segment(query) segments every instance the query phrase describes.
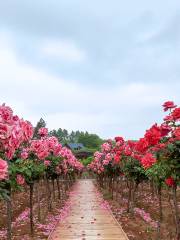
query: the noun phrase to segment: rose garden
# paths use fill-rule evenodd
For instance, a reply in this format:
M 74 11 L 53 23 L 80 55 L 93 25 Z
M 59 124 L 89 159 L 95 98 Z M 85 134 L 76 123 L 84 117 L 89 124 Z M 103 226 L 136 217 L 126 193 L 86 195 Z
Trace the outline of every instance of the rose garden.
M 99 150 L 95 152 L 91 163 L 86 166 L 80 160 L 75 157 L 74 153 L 60 142 L 55 136 L 51 136 L 45 127 L 38 129 L 38 133 L 34 135 L 35 129 L 31 123 L 14 114 L 12 109 L 4 104 L 0 106 L 0 225 L 0 239 L 48 239 L 55 229 L 57 224 L 62 223 L 71 215 L 71 210 L 76 193 L 82 194 L 78 187 L 84 181 L 89 182 L 84 177 L 89 178 L 96 190 L 88 183 L 92 190 L 90 194 L 94 194 L 101 203 L 101 207 L 112 212 L 114 216 L 123 229 L 129 239 L 159 239 L 180 240 L 180 217 L 179 213 L 180 203 L 180 107 L 176 106 L 174 102 L 168 101 L 163 104 L 165 116 L 161 124 L 153 124 L 139 140 L 128 140 L 121 136 L 104 141 Z M 103 239 L 100 232 L 93 238 L 87 238 L 84 231 L 75 239 Z M 96 215 L 92 224 L 96 221 Z

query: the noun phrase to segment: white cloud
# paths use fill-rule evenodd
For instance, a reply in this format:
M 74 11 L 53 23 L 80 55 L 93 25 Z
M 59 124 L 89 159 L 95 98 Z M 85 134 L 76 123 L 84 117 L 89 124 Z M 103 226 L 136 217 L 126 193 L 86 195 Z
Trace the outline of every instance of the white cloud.
M 77 47 L 75 43 L 71 41 L 67 40 L 54 40 L 50 39 L 52 40 L 45 40 L 42 44 L 41 48 L 41 52 L 46 56 L 49 57 L 53 57 L 61 59 L 67 61 L 77 62 L 81 62 L 85 60 L 86 59 L 86 55 L 85 51 Z
M 30 65 L 20 62 L 7 38 L 6 41 L 0 41 L 0 81 L 1 85 L 0 92 L 0 103 L 4 102 L 13 107 L 14 111 L 35 124 L 38 119 L 42 117 L 46 120 L 50 129 L 59 127 L 71 130 L 86 130 L 97 133 L 106 138 L 121 134 L 127 137 L 132 138 L 140 137 L 146 128 L 150 126 L 155 121 L 160 121 L 162 116 L 161 111 L 161 103 L 166 100 L 173 100 L 179 103 L 180 101 L 177 83 L 168 85 L 157 83 L 130 83 L 122 85 L 114 86 L 107 88 L 96 88 L 96 86 L 88 86 L 70 81 L 61 77 L 56 77 L 42 70 L 37 69 Z

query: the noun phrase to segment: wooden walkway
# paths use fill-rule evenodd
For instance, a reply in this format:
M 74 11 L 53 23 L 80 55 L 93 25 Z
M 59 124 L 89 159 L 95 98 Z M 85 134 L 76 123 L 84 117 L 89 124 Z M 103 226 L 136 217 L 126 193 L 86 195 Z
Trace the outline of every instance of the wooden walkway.
M 75 189 L 76 187 L 76 194 L 71 195 L 70 198 L 72 205 L 70 213 L 64 221 L 58 224 L 52 234 L 50 235 L 49 240 L 103 240 L 129 240 L 121 227 L 112 215 L 111 211 L 103 207 L 102 200 L 98 195 L 96 188 L 94 185 L 92 180 L 79 180 L 76 184 Z

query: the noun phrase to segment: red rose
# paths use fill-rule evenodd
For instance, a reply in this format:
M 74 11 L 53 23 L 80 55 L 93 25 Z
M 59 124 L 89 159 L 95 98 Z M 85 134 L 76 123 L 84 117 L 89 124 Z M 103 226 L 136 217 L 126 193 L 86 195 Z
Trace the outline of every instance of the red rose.
M 171 133 L 172 128 L 168 125 L 164 123 L 162 124 L 161 124 L 160 128 L 161 132 L 161 136 L 163 137 L 167 136 L 170 131 Z
M 124 139 L 121 137 L 115 137 L 115 141 L 118 142 L 120 142 L 122 145 L 124 143 Z
M 138 142 L 137 142 L 135 147 L 136 151 L 140 152 L 141 153 L 145 153 L 149 146 L 149 145 L 148 141 L 144 138 L 140 138 Z
M 150 153 L 145 153 L 147 154 L 143 156 L 140 161 L 141 161 L 142 166 L 146 169 L 151 167 L 156 161 L 156 158 Z
M 173 101 L 169 101 L 165 102 L 162 106 L 164 107 L 164 111 L 166 111 L 170 109 L 177 107 L 176 106 Z
M 165 182 L 168 186 L 172 187 L 175 186 L 175 182 L 173 178 L 171 177 L 170 177 L 166 179 Z
M 146 131 L 145 137 L 149 144 L 150 145 L 152 146 L 158 144 L 161 138 L 161 131 L 160 127 L 157 126 L 157 124 L 154 124 L 150 129 Z
M 114 156 L 114 163 L 117 164 L 119 163 L 121 159 L 121 155 L 117 154 Z
M 172 113 L 173 120 L 175 121 L 179 121 L 180 119 L 180 107 L 175 109 L 174 109 Z
M 173 133 L 173 134 L 176 138 L 180 138 L 180 127 L 179 127 L 175 129 Z
M 135 147 L 136 143 L 135 141 L 129 140 L 127 142 L 130 148 L 133 149 Z

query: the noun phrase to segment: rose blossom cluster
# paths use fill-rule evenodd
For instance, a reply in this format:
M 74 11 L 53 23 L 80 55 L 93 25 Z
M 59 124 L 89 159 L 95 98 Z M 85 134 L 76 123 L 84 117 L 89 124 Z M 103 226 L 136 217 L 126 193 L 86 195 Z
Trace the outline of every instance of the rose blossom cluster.
M 33 127 L 31 123 L 22 119 L 20 119 L 17 115 L 13 115 L 13 110 L 9 107 L 4 104 L 3 103 L 0 107 L 0 151 L 5 155 L 3 156 L 9 160 L 13 158 L 15 152 L 20 146 L 22 144 L 29 141 L 32 138 L 33 134 Z M 8 174 L 8 169 L 7 162 L 1 159 L 0 160 L 0 178 L 1 180 L 7 178 Z
M 87 167 L 96 173 L 100 174 L 105 171 L 107 165 L 113 166 L 120 163 L 122 158 L 131 157 L 139 161 L 144 168 L 147 169 L 157 162 L 155 155 L 156 152 L 162 149 L 165 149 L 169 143 L 172 143 L 180 139 L 180 126 L 177 124 L 180 120 L 180 107 L 178 107 L 172 101 L 168 101 L 163 104 L 164 112 L 170 110 L 170 113 L 164 118 L 164 122 L 160 125 L 155 124 L 151 127 L 145 132 L 144 136 L 137 141 L 126 141 L 121 137 L 115 137 L 113 145 L 112 141 L 108 141 L 101 146 L 101 152 L 96 152 L 94 155 L 94 159 L 92 163 Z M 174 180 L 170 175 L 169 178 L 165 181 L 168 186 L 174 186 Z M 162 140 L 165 137 L 169 140 L 165 143 L 163 143 Z
M 76 171 L 82 171 L 83 167 L 83 164 L 76 159 L 71 150 L 65 147 L 63 147 L 60 152 L 59 155 L 59 156 L 63 158 L 63 160 L 57 168 L 57 173 L 62 172 L 65 174 L 69 171 L 76 170 L 74 171 L 78 170 Z
M 32 140 L 30 145 L 29 149 L 24 152 L 32 152 L 36 155 L 39 160 L 45 160 L 51 153 L 55 156 L 58 156 L 61 150 L 62 146 L 58 141 L 59 140 L 55 137 L 54 136 L 50 137 L 44 137 L 43 135 L 43 138 L 34 140 Z
M 20 146 L 23 142 L 27 142 L 28 141 L 32 138 L 33 132 L 33 128 L 31 123 L 22 119 L 21 120 L 18 116 L 14 116 L 13 113 L 12 109 L 4 104 L 0 106 L 0 150 L 4 152 L 6 157 L 11 160 L 15 152 Z
M 60 167 L 57 167 L 57 172 L 62 172 L 66 173 L 70 170 L 82 170 L 83 166 L 74 156 L 70 150 L 64 147 L 59 143 L 57 138 L 53 136 L 49 137 L 47 128 L 40 128 L 38 132 L 42 139 L 32 139 L 33 133 L 33 127 L 31 123 L 22 119 L 17 116 L 13 114 L 13 110 L 9 107 L 4 104 L 0 106 L 0 150 L 5 159 L 0 158 L 0 180 L 8 179 L 8 164 L 6 159 L 11 160 L 15 154 L 16 150 L 21 149 L 20 157 L 24 160 L 28 158 L 31 153 L 35 155 L 37 159 L 44 162 L 44 165 L 47 167 L 51 165 L 51 161 L 45 159 L 50 156 L 62 157 L 63 160 Z M 25 182 L 24 176 L 20 174 L 17 174 L 16 181 L 19 185 L 23 185 Z
M 48 129 L 44 127 L 43 127 L 38 130 L 38 134 L 42 137 L 46 137 L 48 134 Z
M 94 159 L 91 163 L 91 164 L 88 165 L 88 169 L 89 169 L 98 174 L 102 173 L 103 171 L 104 173 L 104 162 L 106 154 L 102 153 L 98 151 L 94 153 Z
M 106 153 L 110 151 L 112 147 L 110 140 L 109 142 L 106 142 L 101 145 L 101 151 L 105 153 Z
M 46 128 L 40 128 L 38 132 L 41 137 L 41 139 L 36 139 L 31 141 L 29 147 L 25 149 L 23 149 L 21 153 L 21 157 L 24 159 L 28 158 L 29 153 L 33 153 L 40 161 L 43 161 L 44 165 L 47 167 L 51 165 L 51 161 L 46 159 L 48 158 L 46 157 L 53 156 L 59 157 L 63 159 L 56 168 L 56 173 L 59 174 L 63 173 L 65 174 L 70 170 L 74 169 L 75 170 L 81 171 L 83 167 L 83 165 L 77 160 L 69 148 L 64 147 L 59 143 L 57 138 L 53 136 L 49 137 L 48 134 L 48 129 Z

